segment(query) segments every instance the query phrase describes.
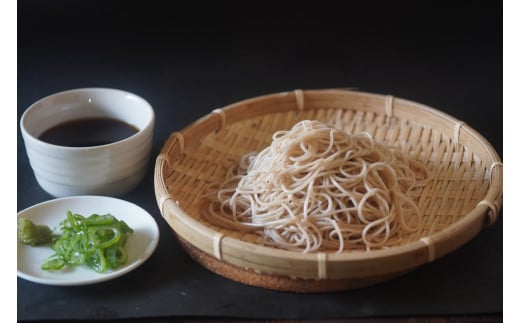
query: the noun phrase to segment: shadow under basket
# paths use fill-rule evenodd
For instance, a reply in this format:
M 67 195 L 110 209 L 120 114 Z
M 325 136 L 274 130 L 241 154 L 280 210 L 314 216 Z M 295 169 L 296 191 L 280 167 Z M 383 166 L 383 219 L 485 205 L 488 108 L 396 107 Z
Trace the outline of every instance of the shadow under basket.
M 186 252 L 204 267 L 222 276 L 241 283 L 276 290 L 307 293 L 344 290 L 370 286 L 402 275 L 426 263 L 431 262 L 457 249 L 472 239 L 486 227 L 493 224 L 502 206 L 502 188 L 503 168 L 500 158 L 488 141 L 471 127 L 447 114 L 428 106 L 392 96 L 339 89 L 299 90 L 265 95 L 244 100 L 213 111 L 182 130 L 171 134 L 156 159 L 154 174 L 154 184 L 157 203 L 163 217 L 174 231 Z M 417 205 L 423 213 L 420 229 L 402 238 L 399 244 L 385 249 L 366 251 L 324 251 L 303 253 L 261 245 L 259 235 L 221 228 L 206 221 L 201 211 L 204 204 L 203 194 L 209 185 L 224 181 L 230 161 L 238 161 L 243 155 L 252 151 L 259 151 L 270 145 L 273 133 L 279 130 L 288 130 L 300 120 L 318 120 L 353 133 L 368 132 L 375 141 L 397 148 L 425 164 L 432 178 L 419 194 Z

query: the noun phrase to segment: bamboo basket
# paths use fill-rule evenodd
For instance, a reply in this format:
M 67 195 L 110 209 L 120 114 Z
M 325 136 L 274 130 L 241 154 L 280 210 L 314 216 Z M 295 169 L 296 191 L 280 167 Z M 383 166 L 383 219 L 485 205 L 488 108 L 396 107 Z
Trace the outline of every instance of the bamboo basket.
M 182 130 L 171 134 L 156 159 L 154 174 L 154 184 L 157 204 L 163 217 L 171 227 L 187 253 L 203 266 L 220 275 L 245 284 L 276 290 L 305 293 L 344 290 L 365 287 L 397 277 L 449 253 L 468 242 L 487 226 L 493 225 L 502 206 L 502 184 L 503 168 L 500 158 L 489 142 L 467 124 L 429 106 L 392 96 L 341 89 L 299 90 L 265 95 L 241 101 L 213 111 Z M 207 223 L 201 215 L 202 195 L 207 185 L 224 180 L 229 160 L 237 161 L 244 154 L 254 150 L 259 151 L 269 145 L 274 131 L 291 128 L 297 121 L 313 119 L 331 123 L 353 133 L 368 131 L 376 141 L 395 146 L 425 163 L 433 178 L 418 197 L 418 205 L 424 213 L 422 227 L 399 244 L 387 249 L 364 252 L 329 252 L 303 253 L 259 245 L 257 235 L 223 229 Z

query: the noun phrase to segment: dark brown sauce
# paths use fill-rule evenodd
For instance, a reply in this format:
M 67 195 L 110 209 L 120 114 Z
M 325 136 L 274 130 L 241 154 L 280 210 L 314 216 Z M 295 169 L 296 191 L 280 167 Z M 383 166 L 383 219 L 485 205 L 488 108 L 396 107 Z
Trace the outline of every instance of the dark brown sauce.
M 48 143 L 56 145 L 74 147 L 83 147 L 96 146 L 108 144 L 127 138 L 138 132 L 136 127 L 119 120 L 108 118 L 86 118 L 69 121 L 59 124 L 47 130 L 40 135 L 39 139 Z

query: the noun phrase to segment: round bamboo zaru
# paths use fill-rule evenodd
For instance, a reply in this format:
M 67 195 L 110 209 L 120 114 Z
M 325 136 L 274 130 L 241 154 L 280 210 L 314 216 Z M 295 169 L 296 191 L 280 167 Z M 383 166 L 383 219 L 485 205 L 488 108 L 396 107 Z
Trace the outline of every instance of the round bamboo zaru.
M 502 163 L 495 150 L 485 138 L 465 123 L 429 106 L 392 96 L 341 89 L 299 90 L 265 95 L 241 101 L 215 110 L 182 130 L 171 134 L 156 159 L 154 182 L 157 203 L 163 217 L 171 227 L 187 253 L 205 267 L 220 275 L 242 283 L 277 290 L 300 292 L 323 292 L 364 287 L 391 279 L 448 254 L 468 242 L 487 226 L 493 224 L 502 206 Z M 210 224 L 202 217 L 205 188 L 211 183 L 219 183 L 224 179 L 227 167 L 246 153 L 261 150 L 270 145 L 274 131 L 290 129 L 296 122 L 306 119 L 320 120 L 354 133 L 369 132 L 376 141 L 397 147 L 412 158 L 424 161 L 433 178 L 419 195 L 414 197 L 424 216 L 420 229 L 404 238 L 401 244 L 383 250 L 301 253 L 260 245 L 258 235 L 228 230 Z

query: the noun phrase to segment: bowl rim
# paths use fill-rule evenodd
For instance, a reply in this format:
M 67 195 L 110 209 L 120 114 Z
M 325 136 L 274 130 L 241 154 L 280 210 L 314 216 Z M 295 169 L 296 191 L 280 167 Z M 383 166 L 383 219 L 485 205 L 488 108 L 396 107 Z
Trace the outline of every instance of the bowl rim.
M 82 88 L 74 88 L 52 93 L 46 96 L 41 98 L 29 105 L 21 115 L 19 123 L 20 131 L 24 140 L 32 145 L 34 145 L 43 149 L 53 149 L 63 151 L 94 151 L 108 148 L 131 141 L 154 128 L 156 116 L 152 105 L 144 98 L 134 93 L 121 89 L 105 87 L 84 87 Z M 144 127 L 140 127 L 137 132 L 130 136 L 114 142 L 102 145 L 79 147 L 56 145 L 41 140 L 35 136 L 26 128 L 25 124 L 30 113 L 45 101 L 49 100 L 55 97 L 68 95 L 72 93 L 111 93 L 125 96 L 129 96 L 141 102 L 144 109 L 150 117 Z

